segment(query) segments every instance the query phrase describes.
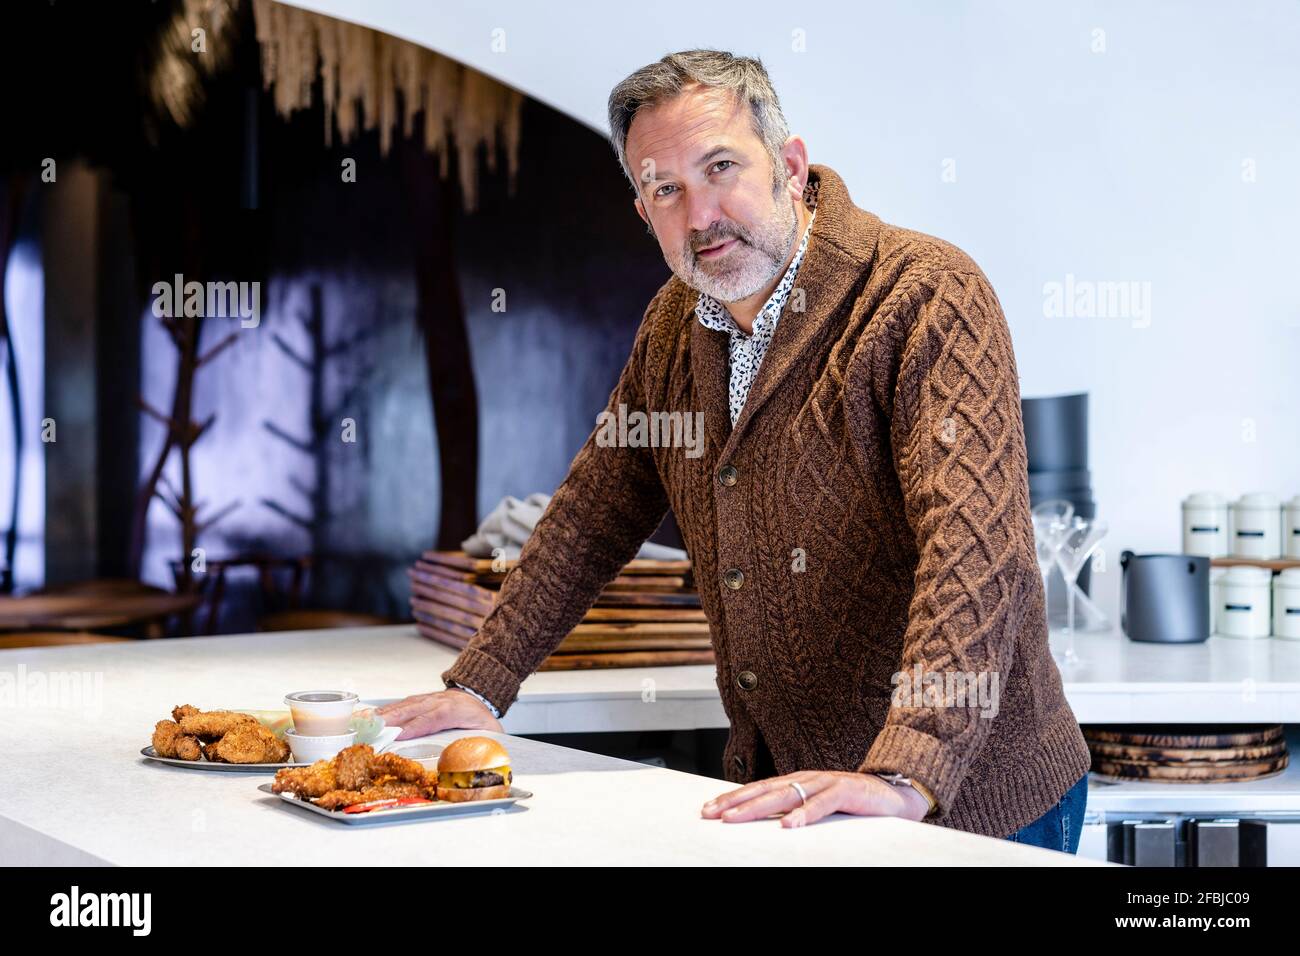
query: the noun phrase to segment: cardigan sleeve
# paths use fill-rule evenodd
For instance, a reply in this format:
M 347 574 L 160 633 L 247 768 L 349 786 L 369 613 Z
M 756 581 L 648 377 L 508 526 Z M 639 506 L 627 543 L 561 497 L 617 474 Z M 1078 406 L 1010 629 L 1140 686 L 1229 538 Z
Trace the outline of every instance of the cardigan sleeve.
M 601 439 L 603 430 L 598 423 L 586 440 L 522 549 L 517 565 L 507 573 L 493 608 L 473 638 L 441 678 L 474 690 L 503 716 L 512 704 L 524 679 L 534 672 L 587 612 L 603 590 L 660 524 L 668 510 L 668 502 L 650 448 L 611 445 Z M 645 410 L 644 368 L 654 316 L 664 289 L 651 302 L 639 328 L 630 354 L 605 409 L 615 416 L 621 403 L 628 411 Z
M 914 320 L 904 336 L 890 423 L 892 454 L 918 556 L 894 699 L 883 727 L 859 768 L 863 772 L 896 771 L 915 777 L 932 792 L 941 818 L 953 805 L 962 782 L 990 734 L 997 707 L 988 698 L 1003 686 L 1013 661 L 1020 602 L 1027 575 L 1038 573 L 1029 515 L 1025 447 L 1017 370 L 1006 320 L 988 280 L 976 270 L 939 272 L 927 277 L 914 301 Z

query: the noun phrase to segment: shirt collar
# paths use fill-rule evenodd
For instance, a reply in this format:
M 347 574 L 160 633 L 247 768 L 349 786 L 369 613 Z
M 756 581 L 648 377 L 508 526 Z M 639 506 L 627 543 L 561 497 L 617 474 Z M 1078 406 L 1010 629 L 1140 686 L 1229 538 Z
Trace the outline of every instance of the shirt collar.
M 816 213 L 814 209 L 794 257 L 772 294 L 759 311 L 754 324 L 756 332 L 762 326 L 776 321 L 793 287 L 793 279 L 798 270 L 808 245 Z M 700 292 L 695 311 L 700 323 L 711 330 L 728 332 L 734 335 L 745 335 L 723 303 L 704 292 Z

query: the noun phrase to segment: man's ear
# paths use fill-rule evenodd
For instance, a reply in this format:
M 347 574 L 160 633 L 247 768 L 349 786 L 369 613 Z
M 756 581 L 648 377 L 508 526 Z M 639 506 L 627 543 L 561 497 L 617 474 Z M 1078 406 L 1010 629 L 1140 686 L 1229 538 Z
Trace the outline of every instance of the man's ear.
M 650 235 L 655 236 L 654 230 L 640 197 L 637 197 L 634 201 L 634 205 L 638 214 L 646 224 Z
M 799 183 L 806 184 L 809 176 L 809 160 L 805 141 L 797 135 L 793 135 L 788 138 L 781 151 L 781 155 L 785 176 L 785 187 L 794 197 L 797 202 L 802 197 L 802 188 L 797 185 Z

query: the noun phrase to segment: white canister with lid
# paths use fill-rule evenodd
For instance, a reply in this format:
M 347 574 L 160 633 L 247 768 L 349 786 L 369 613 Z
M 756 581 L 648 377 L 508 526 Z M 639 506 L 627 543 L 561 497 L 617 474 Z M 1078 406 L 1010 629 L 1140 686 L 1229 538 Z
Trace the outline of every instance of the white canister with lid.
M 1273 579 L 1273 636 L 1284 639 L 1300 640 L 1300 568 L 1291 568 L 1283 571 Z
M 1226 497 L 1216 492 L 1203 491 L 1191 494 L 1182 502 L 1183 540 L 1182 553 L 1214 558 L 1226 556 L 1229 552 L 1228 503 Z
M 1234 556 L 1258 559 L 1275 559 L 1281 556 L 1281 503 L 1276 496 L 1266 493 L 1253 493 L 1244 495 L 1231 506 L 1232 543 L 1231 552 Z
M 1286 557 L 1295 558 L 1300 558 L 1300 493 L 1287 502 L 1284 514 L 1283 533 L 1284 539 L 1283 550 Z
M 1265 568 L 1235 566 L 1227 569 L 1225 574 L 1218 580 L 1215 621 L 1216 631 L 1220 636 L 1251 639 L 1268 637 L 1271 631 L 1271 571 Z

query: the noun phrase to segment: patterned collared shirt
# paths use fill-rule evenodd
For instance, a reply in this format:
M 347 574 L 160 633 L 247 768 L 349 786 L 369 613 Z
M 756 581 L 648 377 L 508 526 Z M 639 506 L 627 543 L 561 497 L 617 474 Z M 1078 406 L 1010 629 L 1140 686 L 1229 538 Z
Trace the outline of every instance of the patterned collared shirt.
M 746 334 L 739 327 L 723 303 L 702 291 L 699 295 L 695 311 L 700 323 L 711 330 L 728 332 L 730 336 L 729 353 L 730 378 L 729 391 L 729 409 L 732 426 L 737 422 L 766 351 L 771 341 L 779 317 L 793 287 L 796 275 L 807 247 L 816 213 L 814 209 L 799 246 L 787 270 L 771 295 L 755 317 L 752 334 Z

